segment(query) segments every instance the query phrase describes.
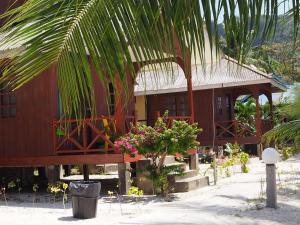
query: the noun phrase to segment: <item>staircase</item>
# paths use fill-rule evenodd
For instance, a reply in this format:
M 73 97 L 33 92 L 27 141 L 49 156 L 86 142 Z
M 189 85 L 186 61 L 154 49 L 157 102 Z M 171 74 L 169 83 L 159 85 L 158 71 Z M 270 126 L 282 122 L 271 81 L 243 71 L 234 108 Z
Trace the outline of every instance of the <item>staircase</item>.
M 174 192 L 186 192 L 209 185 L 209 181 L 208 177 L 201 176 L 199 175 L 197 170 L 189 170 L 186 165 L 185 163 L 176 162 L 174 156 L 168 156 L 168 157 L 165 162 L 166 167 L 167 166 L 172 165 L 181 165 L 184 171 L 182 175 L 174 174 L 170 174 L 168 178 L 169 183 L 173 188 Z

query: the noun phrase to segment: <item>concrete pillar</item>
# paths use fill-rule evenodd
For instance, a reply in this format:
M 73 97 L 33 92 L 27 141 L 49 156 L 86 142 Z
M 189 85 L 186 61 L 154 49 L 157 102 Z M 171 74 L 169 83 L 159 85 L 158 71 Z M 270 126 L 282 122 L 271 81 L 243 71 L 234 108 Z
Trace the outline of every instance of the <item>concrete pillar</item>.
M 148 168 L 151 164 L 151 160 L 147 159 L 142 159 L 136 162 L 136 171 L 137 171 L 136 175 L 136 179 L 137 187 L 142 190 L 146 194 L 154 194 L 154 189 L 152 181 L 147 178 L 147 177 L 149 174 L 148 170 L 147 172 L 147 166 Z
M 120 194 L 124 195 L 127 194 L 131 184 L 131 175 L 130 171 L 131 167 L 130 168 L 130 163 L 119 163 L 118 166 L 119 184 L 119 188 Z
M 266 167 L 266 185 L 267 183 L 266 189 L 266 193 L 267 197 L 266 202 L 266 206 L 272 208 L 277 208 L 277 197 L 276 178 L 276 168 L 275 164 L 267 164 Z
M 190 169 L 193 170 L 199 170 L 199 163 L 198 154 L 192 154 L 194 155 L 190 155 Z

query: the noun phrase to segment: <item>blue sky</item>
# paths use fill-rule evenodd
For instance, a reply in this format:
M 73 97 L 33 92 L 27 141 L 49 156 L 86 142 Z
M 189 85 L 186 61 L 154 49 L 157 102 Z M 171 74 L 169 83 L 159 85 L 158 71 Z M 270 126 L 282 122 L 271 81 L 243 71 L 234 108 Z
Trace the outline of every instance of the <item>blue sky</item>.
M 280 6 L 279 4 L 278 10 L 280 15 L 284 14 L 286 11 L 292 7 L 292 0 L 279 0 Z M 219 16 L 218 23 L 222 23 L 223 21 L 223 12 L 221 11 Z M 237 13 L 236 13 L 237 15 L 239 14 Z

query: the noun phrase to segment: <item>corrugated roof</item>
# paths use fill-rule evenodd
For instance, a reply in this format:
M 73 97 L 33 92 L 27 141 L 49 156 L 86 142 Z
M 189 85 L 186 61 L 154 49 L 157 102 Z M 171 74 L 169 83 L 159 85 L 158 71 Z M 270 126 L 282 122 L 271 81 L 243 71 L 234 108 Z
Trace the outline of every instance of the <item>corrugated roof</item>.
M 249 66 L 245 65 L 239 65 L 235 60 L 228 57 L 224 57 L 217 62 L 208 65 L 203 69 L 202 65 L 192 65 L 192 78 L 193 90 L 196 90 L 237 86 L 248 85 L 262 83 L 271 83 L 275 86 L 284 91 L 286 90 L 286 86 L 284 84 L 273 78 L 272 74 L 267 74 Z M 153 70 L 146 68 L 139 73 L 136 80 L 135 93 L 136 96 L 145 95 L 169 93 L 187 91 L 187 82 L 183 71 L 176 63 L 172 63 L 169 70 L 166 69 L 162 70 Z

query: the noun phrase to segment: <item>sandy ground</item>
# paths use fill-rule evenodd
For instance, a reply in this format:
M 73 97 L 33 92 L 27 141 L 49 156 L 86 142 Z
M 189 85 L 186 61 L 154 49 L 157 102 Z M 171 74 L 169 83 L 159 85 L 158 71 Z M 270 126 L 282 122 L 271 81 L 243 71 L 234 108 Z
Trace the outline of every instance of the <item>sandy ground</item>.
M 300 225 L 300 154 L 298 156 L 287 161 L 278 163 L 278 209 L 270 209 L 264 207 L 265 171 L 265 165 L 257 160 L 252 160 L 250 174 L 235 173 L 232 177 L 221 179 L 216 186 L 211 186 L 186 193 L 176 194 L 175 199 L 171 202 L 165 202 L 159 199 L 140 200 L 120 203 L 117 201 L 110 203 L 109 199 L 105 198 L 99 199 L 97 218 L 86 220 L 77 220 L 72 217 L 72 212 L 71 205 L 67 203 L 67 209 L 63 209 L 61 202 L 55 203 L 50 202 L 36 203 L 34 208 L 31 203 L 18 203 L 15 201 L 9 201 L 7 207 L 3 201 L 0 201 L 0 225 L 48 225 L 70 224 L 74 225 L 81 224 L 103 224 L 108 225 L 113 224 L 142 225 L 157 225 L 161 224 L 170 225 L 191 225 L 195 224 L 224 225 L 236 224 L 237 225 L 252 224 L 274 225 L 283 224 Z

